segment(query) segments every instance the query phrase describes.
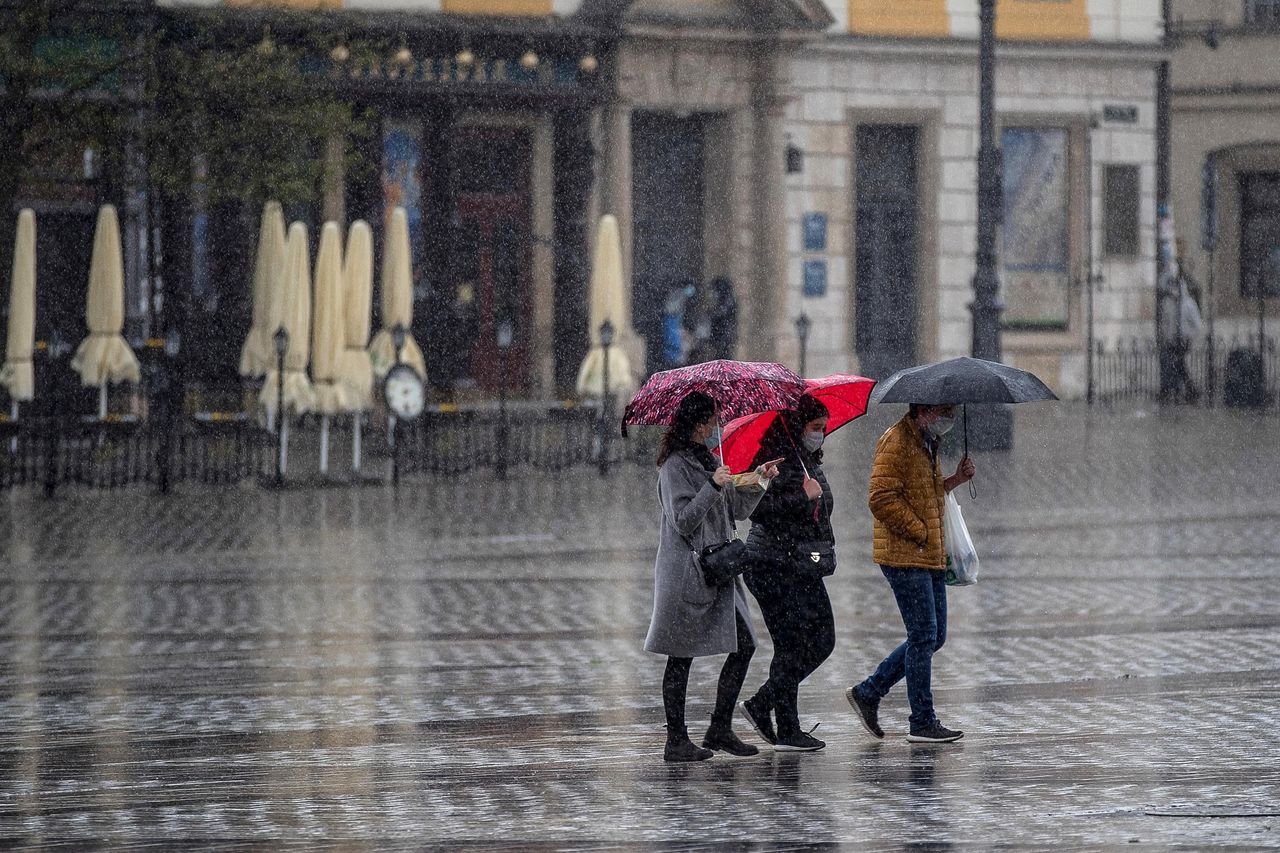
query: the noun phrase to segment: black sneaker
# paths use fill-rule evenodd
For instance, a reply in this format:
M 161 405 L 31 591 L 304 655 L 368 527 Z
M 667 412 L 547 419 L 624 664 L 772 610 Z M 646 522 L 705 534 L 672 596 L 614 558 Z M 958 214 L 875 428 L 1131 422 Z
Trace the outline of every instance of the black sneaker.
M 962 731 L 948 729 L 936 721 L 932 726 L 911 731 L 906 738 L 907 742 L 920 743 L 946 743 L 958 741 L 964 736 Z
M 664 761 L 671 762 L 692 762 L 710 759 L 714 755 L 713 750 L 697 747 L 688 737 L 677 739 L 668 739 L 664 751 Z
M 759 751 L 757 747 L 743 742 L 732 730 L 716 731 L 708 730 L 704 738 L 702 747 L 716 751 L 722 751 L 730 755 L 738 757 L 745 757 L 757 755 Z
M 878 703 L 871 703 L 862 698 L 855 687 L 849 687 L 845 694 L 848 702 L 857 713 L 858 719 L 869 734 L 876 739 L 883 739 L 884 733 L 878 722 Z
M 745 718 L 761 738 L 770 744 L 776 744 L 777 738 L 770 715 L 770 708 L 762 707 L 755 697 L 740 703 Z
M 826 746 L 825 742 L 807 733 L 800 732 L 792 735 L 780 736 L 775 745 L 775 751 L 789 751 L 804 752 L 821 750 Z

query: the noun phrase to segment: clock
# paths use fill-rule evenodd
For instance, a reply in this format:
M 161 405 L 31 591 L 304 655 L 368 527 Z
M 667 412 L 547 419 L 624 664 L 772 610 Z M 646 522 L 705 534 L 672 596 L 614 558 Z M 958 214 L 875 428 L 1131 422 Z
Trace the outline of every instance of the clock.
M 384 381 L 383 391 L 386 404 L 391 413 L 397 418 L 403 420 L 411 420 L 417 418 L 424 411 L 426 394 L 423 380 L 412 367 L 406 364 L 396 364 L 388 373 Z

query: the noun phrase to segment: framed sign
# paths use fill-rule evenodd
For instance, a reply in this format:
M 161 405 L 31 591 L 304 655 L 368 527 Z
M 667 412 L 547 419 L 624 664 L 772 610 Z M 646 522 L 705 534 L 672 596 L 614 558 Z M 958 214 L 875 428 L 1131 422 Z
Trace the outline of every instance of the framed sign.
M 803 293 L 805 297 L 822 297 L 826 295 L 827 289 L 827 262 L 823 260 L 805 260 L 803 268 Z
M 803 215 L 803 247 L 805 251 L 825 251 L 827 247 L 827 217 L 826 213 L 808 212 Z

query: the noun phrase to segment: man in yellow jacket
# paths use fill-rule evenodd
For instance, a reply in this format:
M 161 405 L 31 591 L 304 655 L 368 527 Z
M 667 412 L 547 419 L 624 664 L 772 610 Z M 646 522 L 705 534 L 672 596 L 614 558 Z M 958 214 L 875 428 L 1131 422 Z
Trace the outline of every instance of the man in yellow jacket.
M 847 690 L 845 695 L 872 737 L 884 738 L 878 719 L 879 701 L 905 676 L 911 712 L 909 742 L 949 742 L 961 739 L 964 733 L 944 727 L 935 715 L 931 690 L 931 658 L 943 645 L 946 634 L 945 552 L 943 530 L 945 493 L 973 478 L 976 467 L 966 455 L 952 476 L 943 479 L 937 457 L 941 437 L 954 425 L 954 406 L 912 404 L 907 415 L 886 431 L 877 444 L 869 485 L 869 507 L 873 516 L 873 556 L 891 586 L 907 632 L 907 640 L 886 657 L 872 676 Z

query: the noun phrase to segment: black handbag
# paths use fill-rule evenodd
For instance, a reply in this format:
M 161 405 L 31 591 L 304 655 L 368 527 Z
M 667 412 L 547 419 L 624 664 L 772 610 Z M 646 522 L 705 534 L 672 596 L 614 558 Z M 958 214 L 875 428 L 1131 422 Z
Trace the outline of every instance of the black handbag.
M 728 585 L 737 576 L 745 571 L 749 565 L 749 551 L 747 545 L 741 540 L 737 538 L 705 547 L 696 553 L 696 558 L 706 584 L 713 587 Z
M 826 577 L 834 574 L 837 565 L 834 545 L 826 541 L 817 540 L 795 543 L 791 549 L 791 556 L 795 567 L 798 572 L 807 575 L 818 577 Z

